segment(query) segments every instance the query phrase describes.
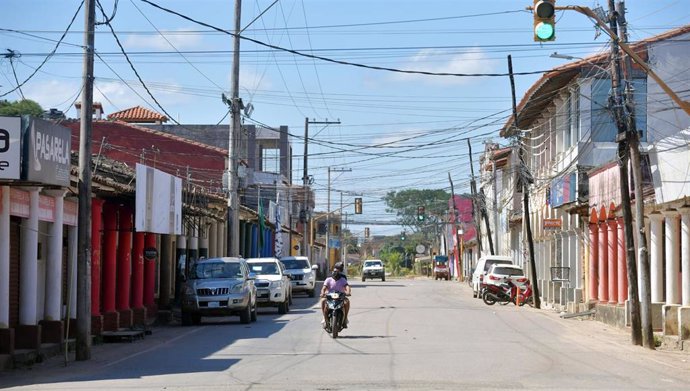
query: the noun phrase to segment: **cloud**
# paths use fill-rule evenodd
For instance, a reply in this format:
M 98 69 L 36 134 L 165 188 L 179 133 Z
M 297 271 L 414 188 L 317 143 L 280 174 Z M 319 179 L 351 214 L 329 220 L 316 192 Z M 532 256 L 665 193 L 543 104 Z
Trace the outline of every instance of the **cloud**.
M 492 73 L 497 65 L 497 60 L 492 60 L 488 58 L 487 54 L 477 47 L 467 52 L 461 53 L 453 53 L 447 50 L 431 49 L 425 49 L 420 51 L 408 61 L 401 65 L 401 69 L 439 73 L 475 74 L 480 73 Z M 438 85 L 452 85 L 467 84 L 481 80 L 476 77 L 439 76 L 401 73 L 397 73 L 392 77 L 396 81 L 412 81 Z
M 191 33 L 191 30 L 185 29 L 179 29 L 172 31 L 162 31 L 165 37 L 159 34 L 153 35 L 129 35 L 125 41 L 124 46 L 128 48 L 165 50 L 173 50 L 173 47 L 179 50 L 199 47 L 201 41 L 198 35 Z
M 380 137 L 374 138 L 368 145 L 382 145 L 383 148 L 388 147 L 410 146 L 414 141 L 416 139 L 410 139 L 411 137 L 420 136 L 423 132 L 416 129 L 405 130 L 399 131 L 395 134 L 390 134 Z

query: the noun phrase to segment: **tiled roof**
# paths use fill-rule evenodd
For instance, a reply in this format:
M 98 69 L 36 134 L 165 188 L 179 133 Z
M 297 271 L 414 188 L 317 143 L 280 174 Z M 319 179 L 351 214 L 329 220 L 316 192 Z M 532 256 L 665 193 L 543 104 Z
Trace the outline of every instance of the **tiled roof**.
M 130 123 L 144 123 L 167 122 L 169 118 L 156 112 L 139 106 L 134 107 L 110 114 L 106 117 L 110 120 L 118 120 Z

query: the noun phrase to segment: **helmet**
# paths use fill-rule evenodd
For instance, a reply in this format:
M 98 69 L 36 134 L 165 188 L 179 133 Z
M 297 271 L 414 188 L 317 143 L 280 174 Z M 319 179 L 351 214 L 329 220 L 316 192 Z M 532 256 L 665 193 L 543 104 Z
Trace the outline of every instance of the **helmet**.
M 332 279 L 338 280 L 342 277 L 342 273 L 336 268 L 333 269 L 331 277 L 334 278 Z
M 343 272 L 344 270 L 344 266 L 342 262 L 336 262 L 334 266 L 334 270 L 339 270 L 337 271 Z

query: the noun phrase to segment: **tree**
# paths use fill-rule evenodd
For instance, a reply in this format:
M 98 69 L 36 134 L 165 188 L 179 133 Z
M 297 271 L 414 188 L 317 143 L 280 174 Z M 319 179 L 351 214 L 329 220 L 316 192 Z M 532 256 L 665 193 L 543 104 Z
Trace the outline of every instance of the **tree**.
M 24 99 L 25 100 L 11 102 L 6 100 L 0 100 L 0 115 L 5 116 L 11 116 L 30 115 L 36 117 L 40 117 L 43 113 L 43 108 L 39 104 L 32 100 Z
M 424 227 L 434 227 L 439 224 L 443 223 L 449 207 L 450 193 L 443 190 L 423 189 L 407 189 L 398 192 L 394 191 L 388 192 L 384 198 L 387 206 L 387 212 L 396 212 L 398 219 L 398 223 L 403 226 L 411 228 L 415 232 L 424 231 Z M 425 219 L 420 221 L 417 216 L 419 206 L 424 206 Z

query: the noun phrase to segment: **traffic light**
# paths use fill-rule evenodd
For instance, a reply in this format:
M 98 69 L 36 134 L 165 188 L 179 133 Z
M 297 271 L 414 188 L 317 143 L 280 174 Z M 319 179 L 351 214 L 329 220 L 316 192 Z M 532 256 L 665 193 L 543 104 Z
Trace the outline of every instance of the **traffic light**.
M 356 198 L 355 199 L 355 214 L 362 214 L 362 198 L 360 197 Z
M 406 239 L 406 234 L 407 233 L 403 232 L 401 234 L 400 240 L 401 238 L 401 241 L 405 241 Z
M 555 41 L 555 0 L 534 0 L 533 13 L 534 37 L 534 41 L 540 42 Z
M 369 227 L 365 227 L 364 232 L 364 234 L 365 238 L 369 238 L 370 234 L 370 232 Z
M 417 211 L 417 219 L 419 222 L 423 222 L 425 219 L 425 207 L 423 206 L 418 206 Z

